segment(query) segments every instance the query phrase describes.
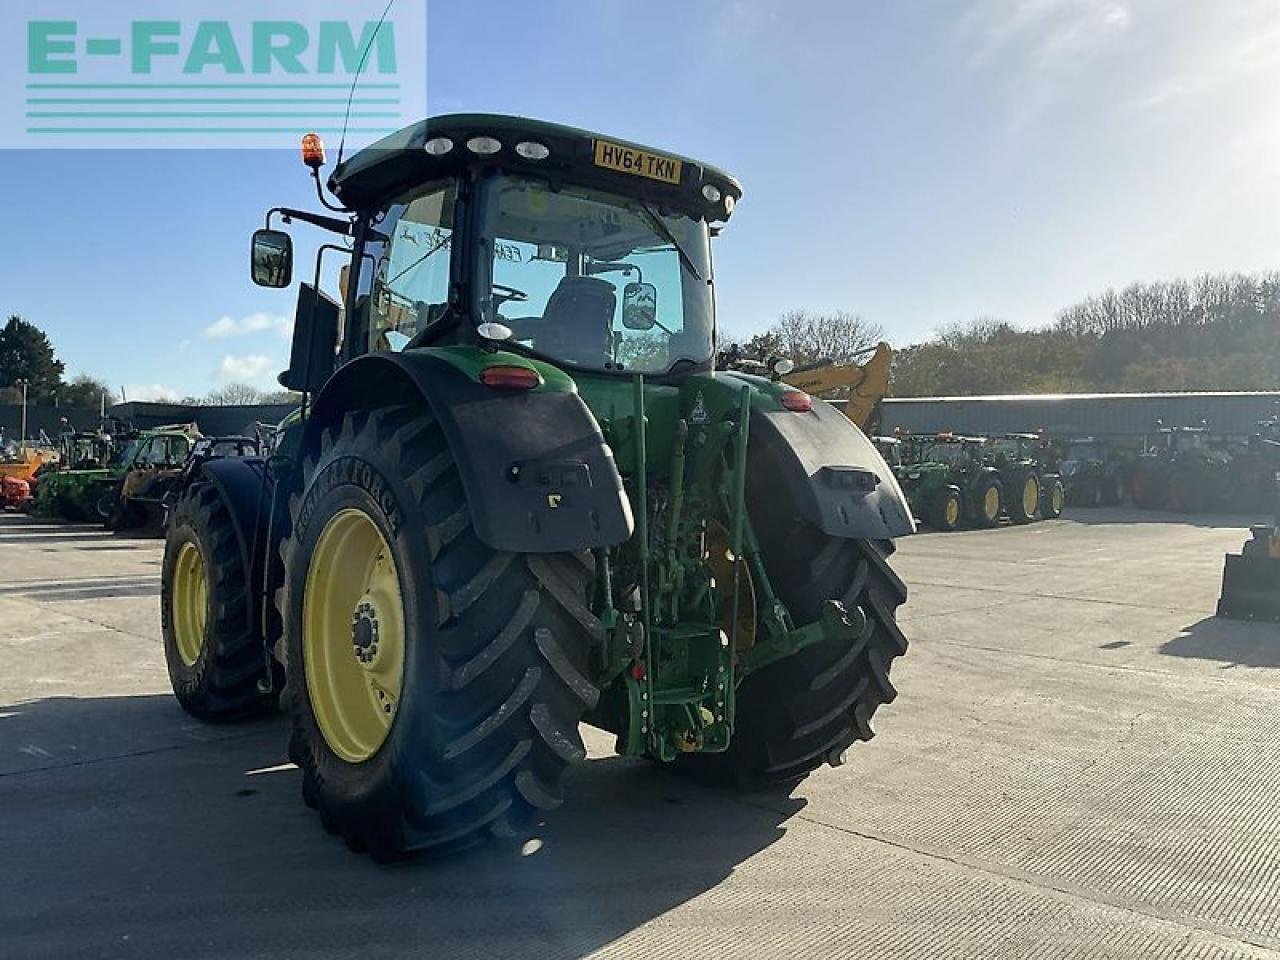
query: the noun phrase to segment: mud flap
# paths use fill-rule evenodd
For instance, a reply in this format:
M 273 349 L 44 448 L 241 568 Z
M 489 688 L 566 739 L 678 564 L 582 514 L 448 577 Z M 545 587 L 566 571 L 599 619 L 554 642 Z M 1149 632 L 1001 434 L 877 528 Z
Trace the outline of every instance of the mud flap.
M 1270 621 L 1280 623 L 1280 557 L 1260 552 L 1238 555 L 1228 554 L 1225 559 L 1222 593 L 1217 606 L 1217 615 L 1229 619 Z

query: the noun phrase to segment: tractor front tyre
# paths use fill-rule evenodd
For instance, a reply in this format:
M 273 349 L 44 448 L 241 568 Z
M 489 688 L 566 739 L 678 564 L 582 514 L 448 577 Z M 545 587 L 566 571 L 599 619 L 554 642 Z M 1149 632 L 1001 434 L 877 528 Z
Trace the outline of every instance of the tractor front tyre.
M 990 528 L 997 525 L 1003 508 L 1003 491 L 1000 481 L 994 476 L 989 475 L 979 480 L 971 498 L 974 507 L 970 512 L 972 526 L 980 528 Z
M 954 531 L 959 525 L 963 513 L 962 494 L 958 487 L 948 484 L 937 491 L 931 501 L 926 519 L 930 526 L 939 531 L 948 532 Z
M 248 579 L 229 512 L 215 488 L 207 482 L 193 483 L 175 507 L 166 538 L 161 584 L 161 612 L 164 652 L 173 691 L 185 711 L 207 722 L 241 719 L 275 709 L 275 694 L 259 685 L 268 675 L 262 639 L 251 629 L 248 608 Z
M 1041 517 L 1046 520 L 1059 518 L 1062 514 L 1066 499 L 1064 486 L 1061 478 L 1055 475 L 1046 475 L 1042 479 L 1039 507 Z
M 1036 474 L 1028 470 L 1018 475 L 1016 481 L 1011 484 L 1011 494 L 1005 508 L 1011 522 L 1017 524 L 1026 524 L 1035 520 L 1040 505 L 1041 491 L 1040 481 Z
M 292 723 L 290 757 L 303 771 L 303 800 L 317 809 L 327 830 L 341 834 L 351 848 L 387 860 L 411 851 L 463 848 L 490 835 L 512 838 L 561 802 L 559 781 L 565 765 L 585 755 L 577 724 L 600 696 L 589 676 L 590 652 L 603 633 L 587 602 L 595 575 L 589 555 L 496 552 L 480 541 L 473 528 L 461 478 L 439 423 L 427 410 L 398 406 L 347 413 L 341 423 L 324 429 L 318 449 L 302 459 L 302 489 L 291 498 L 292 529 L 283 547 L 286 579 L 276 599 L 283 618 L 288 682 L 285 696 Z
M 754 790 L 799 781 L 824 763 L 839 766 L 853 742 L 870 740 L 875 734 L 870 721 L 879 707 L 897 697 L 889 676 L 892 662 L 907 650 L 907 641 L 896 622 L 896 609 L 906 600 L 907 588 L 886 563 L 891 542 L 830 538 L 804 520 L 795 520 L 789 531 L 765 528 L 759 532 L 764 560 L 775 591 L 798 625 L 816 621 L 829 600 L 838 600 L 848 609 L 860 608 L 866 619 L 862 634 L 850 641 L 822 641 L 748 675 L 737 688 L 736 725 L 728 751 L 716 754 L 689 753 L 677 762 L 706 783 Z

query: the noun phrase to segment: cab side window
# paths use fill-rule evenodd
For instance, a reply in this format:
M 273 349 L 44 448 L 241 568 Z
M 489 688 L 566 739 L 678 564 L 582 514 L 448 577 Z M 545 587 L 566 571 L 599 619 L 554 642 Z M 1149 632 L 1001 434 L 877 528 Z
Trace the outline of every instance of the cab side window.
M 400 215 L 392 211 L 383 230 L 390 233 L 391 242 L 376 262 L 370 301 L 367 349 L 400 351 L 423 328 L 441 318 L 448 307 L 455 190 L 451 183 L 428 188 L 397 207 Z

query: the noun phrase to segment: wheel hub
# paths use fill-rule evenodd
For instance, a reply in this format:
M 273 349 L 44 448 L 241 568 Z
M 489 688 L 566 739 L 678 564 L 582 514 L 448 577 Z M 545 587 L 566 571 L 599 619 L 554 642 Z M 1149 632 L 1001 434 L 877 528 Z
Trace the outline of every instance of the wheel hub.
M 375 663 L 378 652 L 379 623 L 376 610 L 366 595 L 357 606 L 352 617 L 352 642 L 354 654 L 363 667 L 369 668 Z

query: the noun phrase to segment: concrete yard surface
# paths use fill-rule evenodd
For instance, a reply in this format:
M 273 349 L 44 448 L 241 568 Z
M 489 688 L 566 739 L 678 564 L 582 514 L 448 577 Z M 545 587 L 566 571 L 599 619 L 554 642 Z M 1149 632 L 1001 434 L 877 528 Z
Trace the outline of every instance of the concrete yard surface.
M 984 531 L 921 535 L 901 542 L 894 564 L 912 591 L 900 619 L 913 646 L 892 672 L 900 697 L 875 717 L 879 736 L 790 792 L 740 795 L 701 788 L 647 762 L 610 756 L 612 737 L 586 730 L 591 757 L 566 777 L 566 800 L 534 842 L 385 866 L 348 851 L 300 801 L 299 772 L 286 762 L 285 720 L 206 726 L 185 715 L 170 696 L 159 636 L 158 582 L 163 543 L 8 515 L 0 517 L 0 958 L 322 958 L 845 957 L 1280 957 L 1280 627 L 1215 620 L 1224 552 L 1240 549 L 1248 517 L 1179 517 L 1118 510 L 1070 511 L 1064 520 Z

